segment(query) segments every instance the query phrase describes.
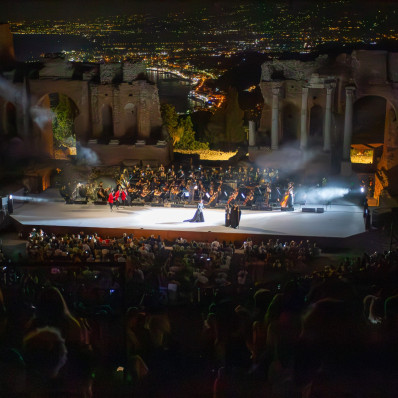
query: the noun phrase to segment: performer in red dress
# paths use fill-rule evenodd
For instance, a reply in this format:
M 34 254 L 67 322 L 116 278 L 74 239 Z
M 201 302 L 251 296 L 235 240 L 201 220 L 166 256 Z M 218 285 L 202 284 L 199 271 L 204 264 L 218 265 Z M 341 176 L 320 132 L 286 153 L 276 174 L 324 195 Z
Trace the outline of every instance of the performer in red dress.
M 111 191 L 108 197 L 108 201 L 110 208 L 111 212 L 113 211 L 113 207 L 114 201 L 113 191 Z
M 124 206 L 126 205 L 126 201 L 127 197 L 126 190 L 123 189 L 121 192 L 121 197 L 122 205 Z

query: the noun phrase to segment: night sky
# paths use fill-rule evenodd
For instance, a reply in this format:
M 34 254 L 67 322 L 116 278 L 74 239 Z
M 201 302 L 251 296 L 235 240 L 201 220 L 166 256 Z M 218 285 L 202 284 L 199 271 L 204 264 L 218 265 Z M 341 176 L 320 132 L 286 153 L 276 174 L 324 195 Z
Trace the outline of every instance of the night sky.
M 3 22 L 21 19 L 53 19 L 92 18 L 98 16 L 131 14 L 140 13 L 147 13 L 155 15 L 165 14 L 169 11 L 178 10 L 183 10 L 189 13 L 194 11 L 198 8 L 208 7 L 212 11 L 221 13 L 225 10 L 232 4 L 250 3 L 250 0 L 150 0 L 1 0 L 1 18 Z M 383 3 L 398 3 L 397 0 L 354 0 L 349 3 L 356 3 L 361 7 L 367 4 L 380 6 Z M 306 5 L 312 2 L 319 2 L 319 0 L 307 0 L 303 1 L 287 0 L 279 3 L 287 4 L 293 8 L 299 8 L 301 3 Z M 278 1 L 268 0 L 262 2 L 273 4 L 278 3 Z
M 232 0 L 226 1 L 198 0 L 4 0 L 0 3 L 4 5 L 1 18 L 5 20 L 25 19 L 64 18 L 66 19 L 79 17 L 84 18 L 90 18 L 98 16 L 115 15 L 120 15 L 126 13 L 147 13 L 155 15 L 165 14 L 169 11 L 176 10 L 183 10 L 189 12 L 195 11 L 197 7 L 208 7 L 221 10 L 232 3 L 242 3 L 242 1 Z

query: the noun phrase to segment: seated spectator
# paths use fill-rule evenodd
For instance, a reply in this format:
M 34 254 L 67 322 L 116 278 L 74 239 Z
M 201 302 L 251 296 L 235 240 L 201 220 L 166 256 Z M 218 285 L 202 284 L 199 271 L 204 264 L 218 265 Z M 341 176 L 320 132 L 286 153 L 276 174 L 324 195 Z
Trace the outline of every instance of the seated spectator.
M 56 379 L 61 369 L 65 364 L 67 360 L 67 350 L 65 345 L 65 341 L 58 330 L 52 327 L 45 327 L 36 329 L 26 335 L 23 341 L 23 356 L 26 362 L 27 378 L 26 389 L 30 397 L 44 397 L 49 395 L 62 388 Z
M 79 323 L 70 313 L 66 303 L 62 295 L 58 289 L 54 287 L 47 287 L 42 291 L 37 304 L 37 311 L 34 319 L 33 320 L 33 327 L 42 327 L 46 326 L 58 328 L 60 331 L 67 344 L 78 345 L 82 342 L 82 329 Z

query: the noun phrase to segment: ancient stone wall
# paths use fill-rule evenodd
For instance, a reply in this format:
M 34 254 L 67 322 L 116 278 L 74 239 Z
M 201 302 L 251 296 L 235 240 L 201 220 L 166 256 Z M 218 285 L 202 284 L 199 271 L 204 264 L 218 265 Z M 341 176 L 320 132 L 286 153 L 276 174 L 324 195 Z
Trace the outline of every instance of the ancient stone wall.
M 111 84 L 113 83 L 122 81 L 123 72 L 121 63 L 108 63 L 104 64 L 100 64 L 100 82 L 103 84 Z
M 133 81 L 141 74 L 145 73 L 145 65 L 142 63 L 138 62 L 134 63 L 126 62 L 123 65 L 123 82 L 129 83 Z
M 141 161 L 154 165 L 168 164 L 171 158 L 170 153 L 171 149 L 169 144 L 163 145 L 102 145 L 89 143 L 87 147 L 97 155 L 101 164 L 106 165 L 119 165 L 125 161 L 135 165 Z
M 144 80 L 137 80 L 130 83 L 123 83 L 116 85 L 99 85 L 92 82 L 90 85 L 92 114 L 92 123 L 93 131 L 92 138 L 100 138 L 103 126 L 102 113 L 104 106 L 108 106 L 112 109 L 113 129 L 113 136 L 116 138 L 129 137 L 134 139 L 149 140 L 155 132 L 161 129 L 162 124 L 157 86 Z
M 262 65 L 261 81 L 271 81 L 281 79 L 302 81 L 309 80 L 312 74 L 319 70 L 319 68 L 325 64 L 327 60 L 327 56 L 323 55 L 312 61 L 305 62 L 297 60 L 279 60 L 275 59 L 264 63 Z
M 67 62 L 62 58 L 54 58 L 52 59 L 47 59 L 43 67 L 39 72 L 39 78 L 41 79 L 50 78 L 71 79 L 74 72 L 74 68 L 72 63 Z
M 352 58 L 353 76 L 357 86 L 382 85 L 386 84 L 387 80 L 387 58 L 388 54 L 387 51 L 373 51 L 359 50 L 353 52 L 351 56 Z

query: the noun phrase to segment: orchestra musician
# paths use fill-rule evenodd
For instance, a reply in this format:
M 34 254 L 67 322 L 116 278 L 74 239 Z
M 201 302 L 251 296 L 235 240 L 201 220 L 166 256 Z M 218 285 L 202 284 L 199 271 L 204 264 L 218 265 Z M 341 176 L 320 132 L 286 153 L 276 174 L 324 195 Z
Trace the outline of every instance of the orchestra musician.
M 271 188 L 269 183 L 267 183 L 265 187 L 265 191 L 264 195 L 265 201 L 265 206 L 269 206 L 269 202 L 271 195 Z
M 251 206 L 253 204 L 254 196 L 254 191 L 252 190 L 250 190 L 245 199 L 243 203 L 243 206 Z
M 293 193 L 294 195 L 293 187 L 293 183 L 291 182 L 289 182 L 288 187 L 286 191 L 282 201 L 281 202 L 281 207 L 284 208 L 292 208 L 293 206 Z
M 173 202 L 177 202 L 179 199 L 179 195 L 180 191 L 179 186 L 178 188 L 174 182 L 173 182 L 170 187 L 170 201 Z
M 218 196 L 218 193 L 213 190 L 215 189 L 211 188 L 208 194 L 209 195 L 209 199 L 208 204 L 209 206 L 214 207 L 216 204 Z
M 239 191 L 237 188 L 230 196 L 227 202 L 227 205 L 232 205 L 234 204 L 236 199 L 237 199 L 239 192 Z
M 102 201 L 106 201 L 107 199 L 105 191 L 103 187 L 103 183 L 101 182 L 100 181 L 99 186 L 97 192 L 97 196 L 98 200 Z
M 158 203 L 162 202 L 163 200 L 163 196 L 164 194 L 162 190 L 158 187 L 154 190 L 154 194 L 153 192 L 154 197 Z

